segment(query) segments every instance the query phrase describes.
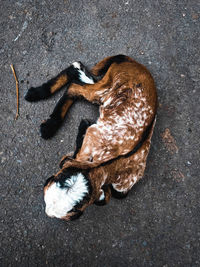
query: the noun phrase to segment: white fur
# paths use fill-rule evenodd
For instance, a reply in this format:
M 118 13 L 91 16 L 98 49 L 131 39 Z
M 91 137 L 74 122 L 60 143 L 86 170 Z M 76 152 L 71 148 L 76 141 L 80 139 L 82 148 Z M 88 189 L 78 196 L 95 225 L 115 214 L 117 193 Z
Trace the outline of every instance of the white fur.
M 73 62 L 72 65 L 76 68 L 80 70 L 81 69 L 80 64 L 79 62 Z
M 105 195 L 103 190 L 101 190 L 101 194 L 99 198 L 99 201 L 101 201 L 105 199 Z
M 109 97 L 104 103 L 103 105 L 104 107 L 109 105 L 113 99 L 112 97 Z
M 67 215 L 68 212 L 74 207 L 77 202 L 81 201 L 88 192 L 87 182 L 83 175 L 79 172 L 76 176 L 72 176 L 68 179 L 66 180 L 65 184 L 71 188 L 61 188 L 59 182 L 55 183 L 52 183 L 46 191 L 45 194 L 44 198 L 46 205 L 46 207 L 45 211 L 48 216 L 52 217 L 61 218 Z
M 113 188 L 118 192 L 124 193 L 128 190 L 126 188 L 124 189 L 125 188 L 118 189 L 117 186 L 121 186 L 121 183 L 112 183 Z
M 79 75 L 80 80 L 85 83 L 90 84 L 94 84 L 94 83 L 93 79 L 88 77 L 89 76 L 86 76 L 85 72 L 81 70 L 81 67 L 79 62 L 76 62 L 72 63 L 73 66 L 78 69 Z
M 92 79 L 87 76 L 86 75 L 83 71 L 79 70 L 79 78 L 80 78 L 82 82 L 89 84 L 94 84 L 94 83 L 93 79 Z

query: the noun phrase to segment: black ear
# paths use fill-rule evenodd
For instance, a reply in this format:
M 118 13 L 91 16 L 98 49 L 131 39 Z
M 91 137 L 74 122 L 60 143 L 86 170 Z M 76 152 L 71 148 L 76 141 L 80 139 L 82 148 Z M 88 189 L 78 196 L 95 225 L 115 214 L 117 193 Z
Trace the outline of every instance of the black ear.
M 68 156 L 66 156 L 60 161 L 59 165 L 60 169 L 62 169 L 65 162 L 68 161 L 72 160 L 73 158 L 72 157 L 67 155 Z
M 50 183 L 48 182 L 55 181 L 55 176 L 50 176 L 52 177 L 48 178 L 44 184 L 44 187 L 48 185 Z
M 62 169 L 64 164 L 66 160 L 65 157 L 64 159 L 60 161 L 59 166 L 60 169 Z
M 74 214 L 75 215 L 70 216 L 70 221 L 78 219 L 83 213 L 82 211 L 78 210 L 76 210 Z

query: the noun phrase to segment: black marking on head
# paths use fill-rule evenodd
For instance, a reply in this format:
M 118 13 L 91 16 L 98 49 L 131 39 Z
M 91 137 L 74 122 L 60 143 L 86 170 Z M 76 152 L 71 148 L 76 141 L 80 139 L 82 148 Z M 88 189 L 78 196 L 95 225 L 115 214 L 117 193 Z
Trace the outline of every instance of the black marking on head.
M 45 187 L 51 182 L 55 181 L 55 176 L 52 176 L 46 180 L 44 184 L 44 188 Z
M 86 184 L 86 185 L 88 189 L 88 193 L 84 196 L 82 200 L 78 201 L 77 202 L 74 206 L 73 211 L 76 211 L 80 209 L 86 204 L 90 201 L 92 193 L 92 186 L 90 181 L 88 177 L 88 170 L 83 170 L 78 168 L 68 167 L 70 168 L 63 169 L 61 173 L 56 177 L 56 182 L 58 182 L 61 188 L 71 189 L 70 188 L 70 187 L 66 182 L 71 176 L 75 176 L 79 174 L 77 173 L 81 173 L 84 177 L 87 183 Z
M 89 194 L 91 194 L 92 188 L 90 181 L 88 177 L 88 174 L 89 170 L 84 170 L 77 168 L 72 167 L 68 167 L 68 168 L 62 170 L 62 171 L 56 178 L 56 182 L 59 182 L 61 188 L 67 188 L 69 187 L 66 182 L 70 177 L 78 175 L 78 173 L 81 173 L 84 177 L 87 183 L 86 185 L 87 185 L 89 192 Z
M 66 188 L 68 187 L 66 182 L 66 180 L 70 179 L 71 176 L 75 176 L 82 171 L 77 168 L 71 167 L 68 168 L 64 169 L 63 169 L 61 173 L 60 172 L 56 178 L 58 183 L 59 182 L 61 188 Z

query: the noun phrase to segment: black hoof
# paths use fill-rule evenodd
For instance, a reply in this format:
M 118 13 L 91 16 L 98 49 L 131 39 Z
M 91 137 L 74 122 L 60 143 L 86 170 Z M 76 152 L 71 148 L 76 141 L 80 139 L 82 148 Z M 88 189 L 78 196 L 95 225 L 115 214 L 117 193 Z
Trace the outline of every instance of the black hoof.
M 40 86 L 42 87 L 35 87 L 37 88 L 32 87 L 29 89 L 24 98 L 26 98 L 24 99 L 30 102 L 33 102 L 48 98 L 49 97 L 49 93 L 48 90 L 45 89 L 44 86 Z
M 107 203 L 105 199 L 100 201 L 95 201 L 94 204 L 98 206 L 103 206 L 107 204 Z
M 25 100 L 30 101 L 28 102 L 33 102 L 38 100 L 40 99 L 39 97 L 39 93 L 37 89 L 38 88 L 31 87 L 28 91 L 25 96 Z
M 44 139 L 48 139 L 55 135 L 55 134 L 59 128 L 61 124 L 61 122 L 60 122 L 55 119 L 51 118 L 52 119 L 49 119 L 45 122 L 40 125 L 40 129 L 41 137 Z
M 127 191 L 127 193 L 119 192 L 114 189 L 112 185 L 110 186 L 111 190 L 111 193 L 113 197 L 118 199 L 122 199 L 126 197 L 127 197 L 128 193 Z

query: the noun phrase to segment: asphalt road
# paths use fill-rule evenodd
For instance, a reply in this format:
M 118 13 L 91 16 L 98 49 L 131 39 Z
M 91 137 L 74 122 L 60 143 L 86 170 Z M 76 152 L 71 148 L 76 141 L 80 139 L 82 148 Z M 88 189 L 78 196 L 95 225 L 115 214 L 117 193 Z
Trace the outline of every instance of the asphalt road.
M 1 267 L 14 266 L 115 266 L 161 266 L 165 267 L 180 266 L 200 266 L 200 215 L 199 200 L 200 184 L 199 169 L 200 89 L 200 59 L 199 55 L 200 33 L 199 29 L 200 13 L 200 3 L 195 0 L 139 1 L 123 0 L 109 1 L 105 0 L 27 1 L 2 1 L 0 9 L 0 104 L 1 108 L 0 117 L 1 141 L 0 154 L 1 166 L 0 209 L 1 233 L 0 263 Z M 72 222 L 65 222 L 47 217 L 44 212 L 43 184 L 46 179 L 58 170 L 58 162 L 64 154 L 74 150 L 75 138 L 80 120 L 84 118 L 95 119 L 98 115 L 98 108 L 84 101 L 77 102 L 70 110 L 63 126 L 52 140 L 42 140 L 39 134 L 39 126 L 42 120 L 47 119 L 62 93 L 57 94 L 49 100 L 31 104 L 24 100 L 24 95 L 29 87 L 39 85 L 55 75 L 74 61 L 79 60 L 90 67 L 106 56 L 120 54 L 129 55 L 148 67 L 155 79 L 159 97 L 158 117 L 144 178 L 133 189 L 125 200 L 112 199 L 108 205 L 103 207 L 90 206 L 79 220 Z M 20 117 L 14 121 L 16 110 L 16 98 L 15 83 L 10 64 L 14 64 L 19 81 L 20 93 Z

